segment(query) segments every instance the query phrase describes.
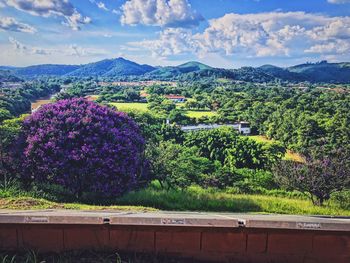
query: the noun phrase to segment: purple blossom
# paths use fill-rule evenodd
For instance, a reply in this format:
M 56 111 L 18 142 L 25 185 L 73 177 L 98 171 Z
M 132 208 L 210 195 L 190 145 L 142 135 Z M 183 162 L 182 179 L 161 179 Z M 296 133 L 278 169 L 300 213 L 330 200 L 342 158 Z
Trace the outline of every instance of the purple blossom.
M 142 176 L 141 172 L 145 163 L 143 158 L 145 142 L 136 123 L 125 114 L 83 99 L 72 99 L 68 100 L 62 100 L 56 103 L 46 105 L 23 121 L 22 138 L 25 143 L 23 153 L 23 179 L 34 178 L 34 181 L 60 184 L 70 191 L 79 195 L 83 192 L 96 192 L 106 196 L 120 195 L 127 191 L 134 189 Z

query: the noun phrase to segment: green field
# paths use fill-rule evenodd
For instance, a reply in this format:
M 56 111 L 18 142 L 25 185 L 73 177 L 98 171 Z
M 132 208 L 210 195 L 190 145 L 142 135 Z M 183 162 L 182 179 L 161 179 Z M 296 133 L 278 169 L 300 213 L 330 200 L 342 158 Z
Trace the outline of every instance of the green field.
M 210 111 L 186 111 L 186 115 L 189 117 L 194 118 L 209 117 L 216 116 L 217 114 L 216 112 Z
M 122 103 L 109 103 L 109 104 L 114 106 L 117 107 L 118 110 L 122 111 L 135 110 L 145 112 L 150 110 L 147 108 L 148 104 L 146 103 L 124 103 L 120 102 Z M 214 116 L 218 113 L 210 111 L 197 111 L 189 110 L 191 111 L 186 111 L 186 115 L 189 117 L 194 118 L 200 118 L 205 116 L 208 117 Z M 177 107 L 180 107 L 180 104 L 177 104 Z
M 136 110 L 144 112 L 149 111 L 149 109 L 147 107 L 148 104 L 146 103 L 108 103 L 111 105 L 117 107 L 117 108 L 119 111 L 130 110 Z

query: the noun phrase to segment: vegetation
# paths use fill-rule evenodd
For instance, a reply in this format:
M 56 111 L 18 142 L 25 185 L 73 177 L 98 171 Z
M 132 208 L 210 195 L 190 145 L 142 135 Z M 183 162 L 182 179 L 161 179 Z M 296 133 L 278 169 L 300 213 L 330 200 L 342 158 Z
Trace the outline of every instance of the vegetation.
M 306 78 L 304 68 L 309 72 L 317 68 L 337 67 L 328 63 L 308 64 L 286 69 L 269 66 L 231 70 L 214 69 L 193 61 L 180 66 L 154 69 L 121 59 L 115 59 L 80 66 L 74 70 L 80 74 L 63 73 L 70 68 L 62 68 L 63 78 L 44 78 L 31 82 L 17 82 L 21 85 L 3 85 L 2 90 L 7 96 L 0 96 L 0 170 L 2 195 L 0 200 L 6 208 L 29 197 L 28 204 L 41 200 L 36 207 L 53 207 L 61 204 L 68 209 L 70 203 L 102 205 L 139 205 L 164 209 L 214 211 L 349 215 L 349 158 L 335 158 L 334 152 L 347 152 L 350 139 L 349 124 L 350 93 L 348 87 L 334 85 L 302 83 L 291 83 L 296 79 Z M 211 130 L 185 133 L 179 127 L 183 125 L 210 124 L 231 124 L 239 121 L 248 121 L 254 136 L 242 136 L 233 129 L 225 127 Z M 60 91 L 55 97 L 56 103 L 44 106 L 28 117 L 16 118 L 29 111 L 31 102 L 43 96 Z M 153 80 L 157 74 L 161 75 L 158 79 L 177 80 L 181 82 L 122 82 L 130 80 L 139 80 L 147 76 Z M 186 103 L 175 103 L 167 98 L 168 95 L 180 95 L 186 98 Z M 313 147 L 319 150 L 315 155 L 309 155 Z M 9 189 L 14 181 L 17 191 Z M 54 70 L 57 65 L 51 65 L 47 71 Z M 81 98 L 96 99 L 96 103 Z M 85 73 L 91 77 L 80 78 Z M 312 73 L 306 77 L 312 81 Z M 111 80 L 124 80 L 115 83 Z
M 219 190 L 214 188 L 206 189 L 198 187 L 191 187 L 185 190 L 171 190 L 147 189 L 129 193 L 121 198 L 118 203 L 125 205 L 131 204 L 147 206 L 165 210 L 182 211 L 205 211 L 228 212 L 241 212 L 264 213 L 320 215 L 350 215 L 350 211 L 342 208 L 339 203 L 332 201 L 323 206 L 315 206 L 308 200 L 303 199 L 300 195 L 296 198 L 292 193 L 272 191 L 263 195 L 235 194 L 232 188 L 233 194 L 228 190 Z M 291 197 L 278 197 L 279 194 L 289 196 Z
M 82 99 L 73 99 L 71 100 L 63 100 L 43 107 L 24 120 L 18 142 L 17 150 L 15 157 L 20 160 L 18 170 L 22 182 L 28 186 L 31 182 L 43 182 L 60 185 L 80 198 L 83 193 L 93 193 L 107 197 L 119 195 L 136 187 L 145 175 L 143 155 L 144 147 L 144 140 L 141 136 L 137 125 L 123 113 L 118 113 L 110 109 Z
M 349 172 L 350 168 L 349 155 L 345 150 L 341 149 L 335 152 L 334 151 L 327 155 L 323 153 L 321 156 L 310 156 L 306 158 L 305 162 L 301 163 L 288 161 L 282 161 L 275 166 L 275 173 L 280 184 L 288 188 L 297 190 L 308 194 L 313 203 L 317 205 L 323 205 L 324 201 L 330 199 L 332 193 L 341 191 L 350 187 L 350 179 Z

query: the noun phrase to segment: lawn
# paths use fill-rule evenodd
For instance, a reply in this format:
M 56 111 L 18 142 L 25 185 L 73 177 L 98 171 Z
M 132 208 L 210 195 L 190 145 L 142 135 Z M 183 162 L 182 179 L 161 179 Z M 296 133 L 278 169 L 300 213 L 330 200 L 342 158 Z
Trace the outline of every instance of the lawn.
M 146 103 L 108 103 L 111 105 L 117 107 L 118 110 L 123 111 L 132 110 L 136 110 L 144 112 L 149 111 L 148 107 L 147 109 L 148 104 Z
M 217 114 L 216 112 L 210 111 L 196 111 L 190 110 L 192 111 L 186 111 L 186 115 L 189 117 L 194 118 L 198 118 L 196 119 L 203 117 L 209 117 L 216 116 Z

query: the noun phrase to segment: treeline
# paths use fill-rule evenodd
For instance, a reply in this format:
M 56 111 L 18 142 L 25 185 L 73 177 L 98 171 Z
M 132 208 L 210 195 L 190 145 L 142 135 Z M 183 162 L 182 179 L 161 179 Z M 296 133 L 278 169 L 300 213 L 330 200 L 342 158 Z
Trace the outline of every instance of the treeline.
M 31 102 L 41 97 L 47 96 L 60 90 L 60 84 L 55 81 L 49 82 L 43 81 L 30 82 L 32 83 L 27 82 L 14 87 L 10 86 L 8 88 L 4 82 L 3 86 L 0 91 L 0 122 L 5 119 L 8 119 L 12 117 L 18 116 L 21 114 L 30 112 L 31 106 Z

